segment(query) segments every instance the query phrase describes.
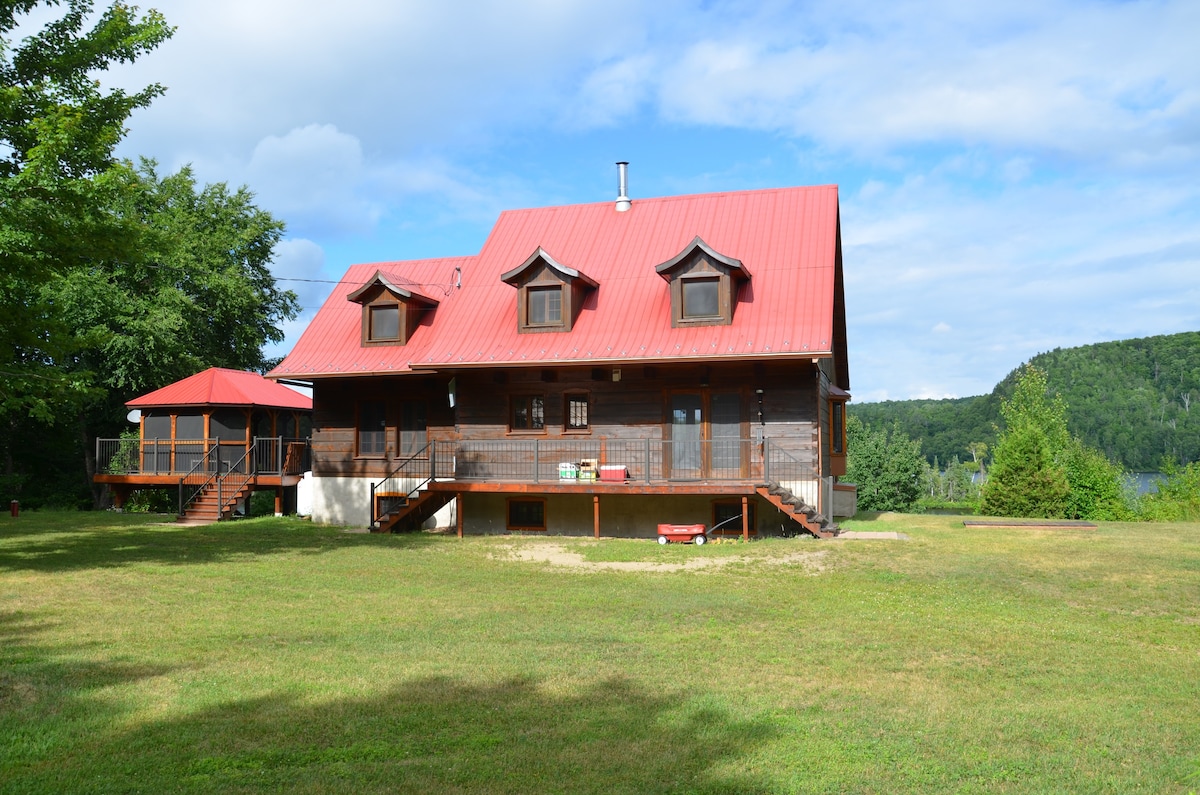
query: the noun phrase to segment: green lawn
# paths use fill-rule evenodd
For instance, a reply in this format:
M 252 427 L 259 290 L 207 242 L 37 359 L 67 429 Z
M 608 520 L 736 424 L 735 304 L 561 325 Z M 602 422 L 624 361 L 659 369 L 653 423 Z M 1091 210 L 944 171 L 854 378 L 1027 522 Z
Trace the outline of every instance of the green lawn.
M 1200 789 L 1200 524 L 1109 524 L 1091 532 L 963 529 L 960 516 L 888 516 L 845 523 L 849 529 L 903 531 L 909 540 L 792 540 L 662 548 L 650 541 L 547 538 L 352 535 L 291 520 L 266 519 L 182 529 L 131 515 L 31 513 L 0 520 L 0 792 L 387 792 L 803 793 L 1189 792 Z

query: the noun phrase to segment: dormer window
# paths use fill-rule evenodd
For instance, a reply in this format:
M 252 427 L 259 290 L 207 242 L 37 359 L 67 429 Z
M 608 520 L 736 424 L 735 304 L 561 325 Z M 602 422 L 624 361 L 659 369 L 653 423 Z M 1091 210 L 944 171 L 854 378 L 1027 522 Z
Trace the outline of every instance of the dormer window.
M 378 270 L 374 277 L 364 285 L 347 296 L 348 300 L 362 305 L 362 332 L 361 343 L 364 347 L 380 345 L 405 345 L 420 324 L 428 322 L 429 316 L 439 303 L 435 300 L 398 285 Z
M 563 288 L 560 284 L 553 286 L 530 286 L 526 288 L 527 302 L 527 318 L 529 326 L 562 326 L 562 298 Z
M 750 274 L 741 261 L 719 254 L 697 237 L 677 255 L 656 267 L 657 272 L 670 284 L 673 327 L 731 324 L 741 285 L 750 280 Z
M 367 336 L 367 340 L 371 342 L 394 342 L 400 339 L 400 308 L 398 304 L 381 304 L 367 306 L 369 317 Z
M 681 280 L 682 309 L 681 315 L 684 320 L 720 319 L 720 277 L 686 277 Z
M 578 318 L 589 293 L 598 287 L 597 283 L 579 271 L 561 264 L 539 247 L 523 264 L 504 274 L 501 279 L 518 290 L 517 317 L 519 333 L 562 332 L 570 331 Z

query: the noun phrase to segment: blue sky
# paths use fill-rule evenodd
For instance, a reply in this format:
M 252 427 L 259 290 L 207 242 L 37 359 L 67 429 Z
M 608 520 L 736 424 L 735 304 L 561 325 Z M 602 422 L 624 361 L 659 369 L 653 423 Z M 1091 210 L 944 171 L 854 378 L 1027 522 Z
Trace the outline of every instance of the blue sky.
M 554 1 L 400 2 L 393 0 L 164 0 L 153 3 L 179 30 L 160 50 L 103 78 L 128 86 L 161 81 L 169 92 L 133 117 L 121 154 L 152 156 L 169 170 L 191 163 L 201 181 L 246 184 L 289 229 L 272 269 L 301 298 L 306 314 L 288 326 L 288 349 L 329 290 L 332 281 L 354 262 L 475 254 L 502 209 L 611 200 L 616 192 L 615 160 L 629 160 L 631 197 L 830 183 L 840 186 L 853 394 L 858 401 L 981 394 L 1038 351 L 1108 340 L 1200 329 L 1200 2 L 853 2 Z

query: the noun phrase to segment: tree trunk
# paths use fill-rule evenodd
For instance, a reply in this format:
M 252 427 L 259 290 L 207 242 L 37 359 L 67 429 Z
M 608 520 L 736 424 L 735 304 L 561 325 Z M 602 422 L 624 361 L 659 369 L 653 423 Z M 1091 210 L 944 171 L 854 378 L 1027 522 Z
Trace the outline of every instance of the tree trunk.
M 111 499 L 106 485 L 96 483 L 94 477 L 96 473 L 95 440 L 89 432 L 85 421 L 81 418 L 79 426 L 80 437 L 82 442 L 86 475 L 92 499 L 92 509 L 97 510 L 107 508 Z

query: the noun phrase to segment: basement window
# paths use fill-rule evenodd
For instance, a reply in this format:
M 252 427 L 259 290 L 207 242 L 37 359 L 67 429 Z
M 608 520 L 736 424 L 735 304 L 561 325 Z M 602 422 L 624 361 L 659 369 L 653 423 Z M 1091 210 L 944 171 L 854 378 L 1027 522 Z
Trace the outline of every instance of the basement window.
M 507 502 L 507 509 L 506 526 L 509 531 L 546 531 L 545 504 L 544 499 L 510 498 Z
M 714 534 L 718 536 L 741 536 L 743 531 L 741 521 L 742 509 L 741 500 L 725 500 L 712 503 L 712 522 L 710 534 Z M 747 525 L 751 534 L 757 534 L 756 501 L 748 501 L 747 508 Z

